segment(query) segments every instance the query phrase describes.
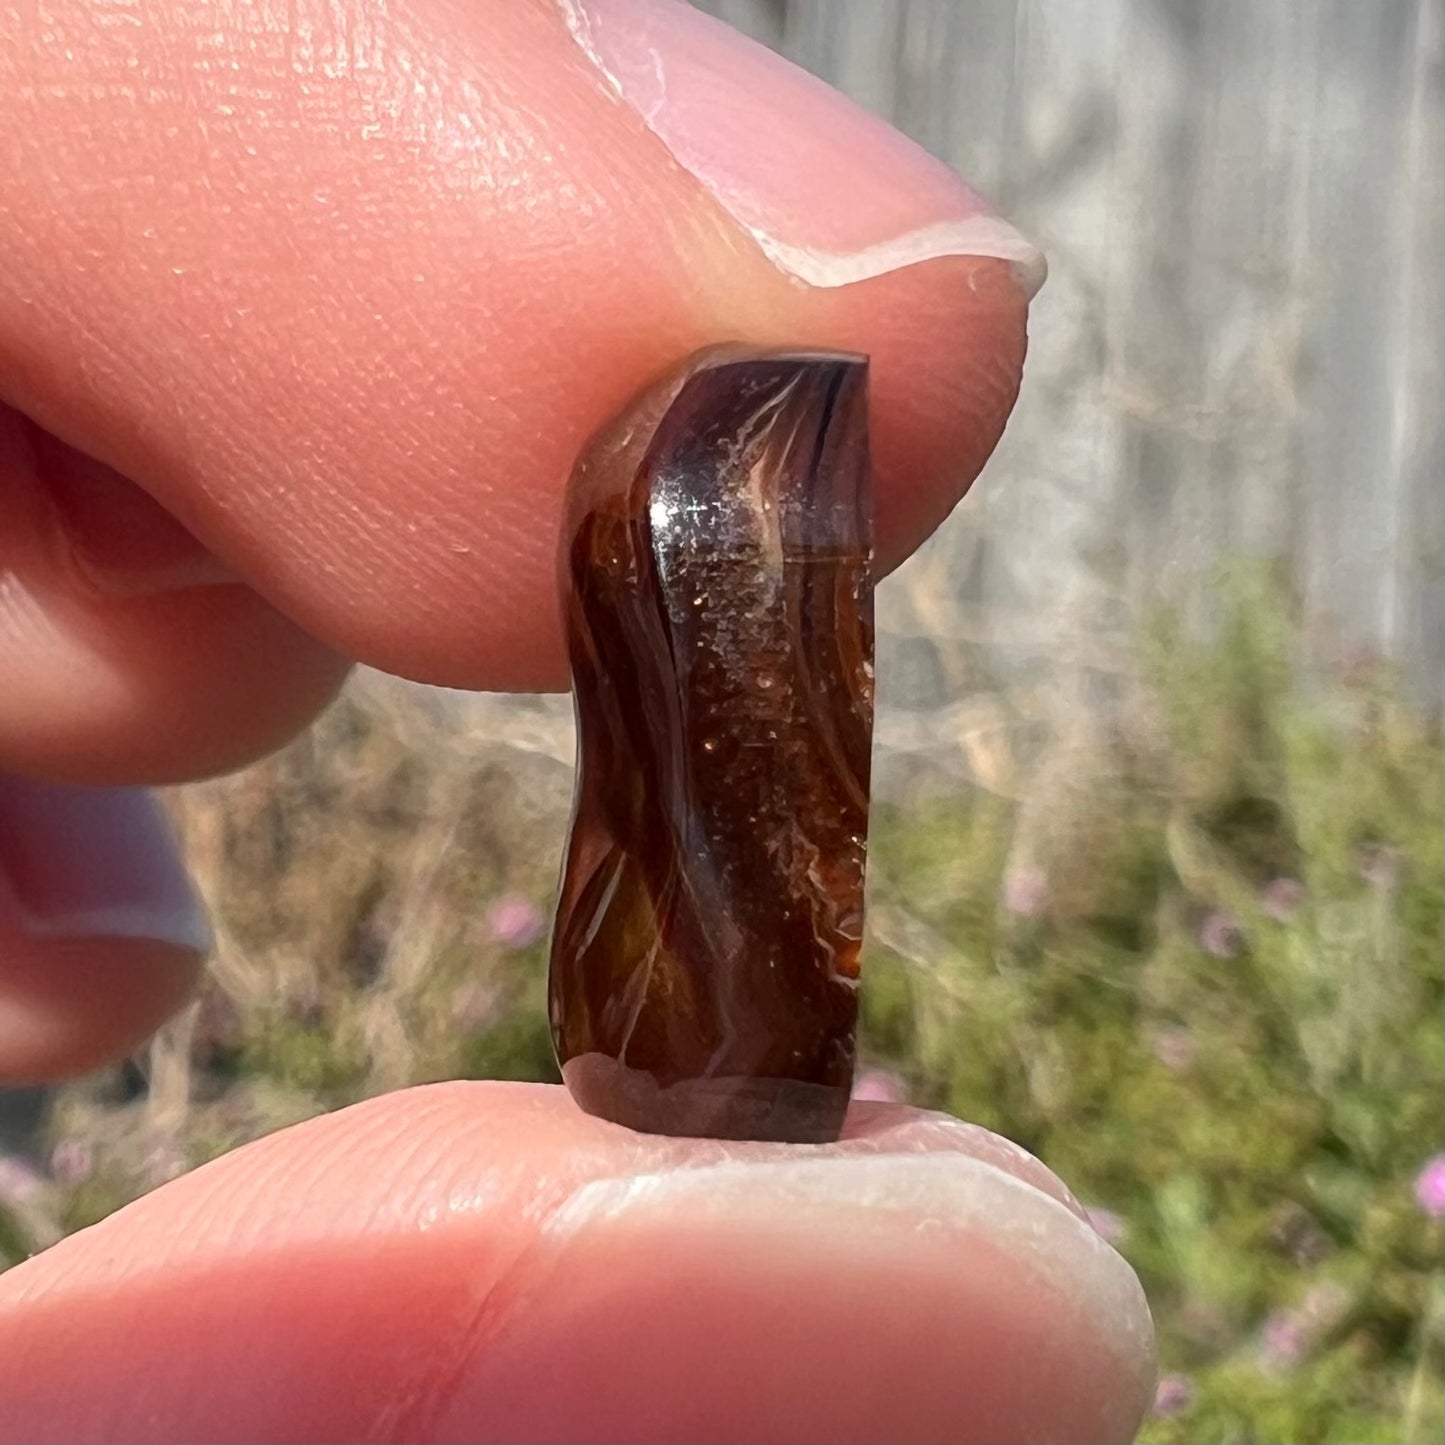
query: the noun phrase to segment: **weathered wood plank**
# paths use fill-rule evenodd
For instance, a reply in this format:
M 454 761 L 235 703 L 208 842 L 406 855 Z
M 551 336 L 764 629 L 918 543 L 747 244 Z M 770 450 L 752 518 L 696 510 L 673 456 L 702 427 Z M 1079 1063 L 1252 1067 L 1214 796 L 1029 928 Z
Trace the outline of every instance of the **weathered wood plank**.
M 1256 551 L 1290 559 L 1313 621 L 1391 652 L 1436 695 L 1445 674 L 1445 464 L 1440 423 L 1445 150 L 1441 0 L 1270 0 L 1259 4 L 1191 3 L 1187 0 L 977 0 L 718 0 L 711 7 L 880 111 L 968 175 L 1049 250 L 1054 271 L 1036 306 L 1029 377 L 1014 424 L 982 484 L 937 542 L 945 557 L 921 564 L 1004 650 L 1053 636 L 1060 663 L 1100 631 L 1126 631 L 1159 596 L 1206 609 L 1212 565 L 1222 555 Z M 910 608 L 900 600 L 893 622 L 908 631 Z

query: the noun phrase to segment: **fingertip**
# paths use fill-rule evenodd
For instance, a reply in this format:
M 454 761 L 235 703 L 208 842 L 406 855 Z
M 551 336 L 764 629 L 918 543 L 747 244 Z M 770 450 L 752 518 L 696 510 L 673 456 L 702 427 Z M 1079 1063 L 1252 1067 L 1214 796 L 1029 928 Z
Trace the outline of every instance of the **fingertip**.
M 0 662 L 13 686 L 0 699 L 0 761 L 13 770 L 63 783 L 91 786 L 171 784 L 231 771 L 280 747 L 313 720 L 335 698 L 351 666 L 245 586 L 193 587 L 140 598 L 96 602 L 38 582 L 24 597 L 25 583 L 17 581 L 0 627 Z
M 379 1099 L 275 1135 L 193 1173 L 0 1279 L 0 1381 L 9 1407 L 8 1437 L 119 1439 L 399 1437 L 414 1440 L 1125 1440 L 1133 1433 L 1147 1400 L 1153 1363 L 1147 1310 L 1129 1268 L 1088 1228 L 1056 1181 L 1046 1187 L 1002 1140 L 912 1114 L 855 1119 L 840 1144 L 815 1148 L 644 1137 L 581 1115 L 561 1088 L 452 1083 Z
M 8 684 L 0 695 L 0 766 L 51 780 L 92 785 L 169 783 L 228 770 L 275 748 L 310 721 L 336 695 L 348 664 L 251 590 L 221 572 L 213 555 L 144 491 L 0 404 L 0 672 Z
M 155 801 L 141 790 L 64 788 L 0 773 L 0 1078 L 9 1083 L 38 1082 L 81 1073 L 131 1052 L 192 994 L 210 941 L 206 915 Z
M 193 949 L 159 940 L 93 936 L 39 941 L 0 929 L 0 1083 L 11 1086 L 58 1082 L 81 1075 L 132 1053 L 192 997 L 200 977 L 203 955 Z

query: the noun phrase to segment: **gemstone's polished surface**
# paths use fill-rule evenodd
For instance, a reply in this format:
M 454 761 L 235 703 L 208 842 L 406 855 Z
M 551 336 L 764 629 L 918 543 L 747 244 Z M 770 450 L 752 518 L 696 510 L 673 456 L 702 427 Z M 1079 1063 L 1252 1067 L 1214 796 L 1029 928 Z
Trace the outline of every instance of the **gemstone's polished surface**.
M 553 1034 L 566 1083 L 584 1110 L 648 1132 L 802 1141 L 836 1138 L 848 1103 L 854 1057 L 872 730 L 873 636 L 866 360 L 833 353 L 763 353 L 721 347 L 700 354 L 645 393 L 582 457 L 572 479 L 559 559 L 579 730 L 579 775 L 551 956 L 550 1003 Z

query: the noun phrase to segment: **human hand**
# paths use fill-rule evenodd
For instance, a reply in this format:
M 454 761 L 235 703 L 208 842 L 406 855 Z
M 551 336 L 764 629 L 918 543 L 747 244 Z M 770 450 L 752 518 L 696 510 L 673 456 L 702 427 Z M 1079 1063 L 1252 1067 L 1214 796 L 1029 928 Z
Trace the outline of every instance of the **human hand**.
M 202 917 L 148 798 L 125 785 L 174 781 L 237 765 L 279 744 L 327 703 L 352 659 L 457 687 L 540 688 L 566 681 L 551 563 L 559 492 L 580 443 L 654 372 L 718 339 L 849 348 L 872 356 L 878 541 L 883 563 L 897 563 L 948 513 L 996 442 L 1019 383 L 1032 252 L 944 170 L 822 89 L 697 18 L 623 0 L 564 10 L 540 0 L 155 5 L 0 0 L 0 520 L 0 999 L 0 1078 L 54 1078 L 123 1054 L 190 992 L 204 948 Z M 858 1106 L 843 1143 L 823 1149 L 642 1138 L 580 1115 L 558 1090 L 462 1083 L 396 1094 L 276 1135 L 200 1170 L 0 1278 L 0 1439 L 1122 1439 L 1140 1420 L 1152 1372 L 1148 1316 L 1135 1281 L 1043 1167 L 981 1129 L 888 1106 Z

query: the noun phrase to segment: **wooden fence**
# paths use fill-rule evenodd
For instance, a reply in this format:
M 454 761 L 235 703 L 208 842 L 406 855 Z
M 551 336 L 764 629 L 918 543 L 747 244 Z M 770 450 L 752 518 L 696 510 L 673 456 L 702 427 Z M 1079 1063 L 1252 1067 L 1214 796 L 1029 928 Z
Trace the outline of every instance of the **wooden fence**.
M 1160 597 L 1203 611 L 1218 558 L 1252 552 L 1287 560 L 1310 622 L 1327 634 L 1385 649 L 1434 700 L 1445 675 L 1445 457 L 1441 430 L 1445 148 L 1440 0 L 777 0 L 716 0 L 703 4 L 878 110 L 963 172 L 1048 251 L 1052 277 L 1036 303 L 1025 392 L 1004 444 L 979 485 L 931 549 L 883 600 L 886 624 L 903 638 L 950 626 L 1007 660 L 1049 654 L 1065 671 L 1122 647 L 1143 606 Z

